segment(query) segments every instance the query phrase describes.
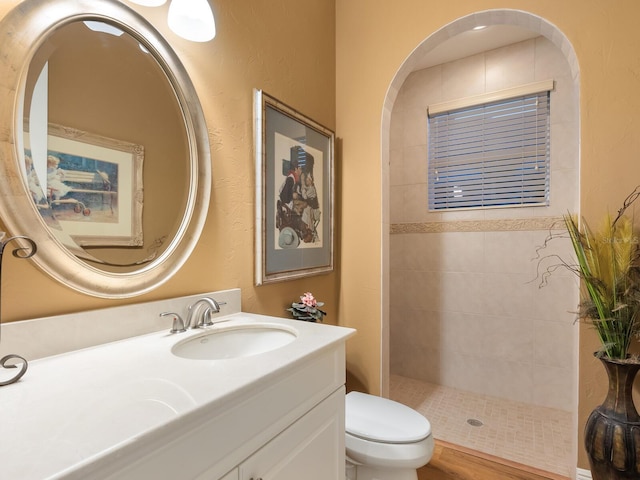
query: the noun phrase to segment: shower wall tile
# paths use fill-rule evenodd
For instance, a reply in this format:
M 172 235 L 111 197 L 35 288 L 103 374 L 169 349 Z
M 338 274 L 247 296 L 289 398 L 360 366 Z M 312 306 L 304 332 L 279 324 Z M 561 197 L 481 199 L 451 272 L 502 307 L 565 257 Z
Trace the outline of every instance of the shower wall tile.
M 476 313 L 481 312 L 485 301 L 484 274 L 460 272 L 444 272 L 436 279 L 430 281 L 437 283 L 439 280 L 441 292 L 439 299 L 435 299 L 433 303 L 438 305 L 438 310 L 449 312 L 453 312 Z
M 409 330 L 413 336 L 415 344 L 426 350 L 429 349 L 439 349 L 443 334 L 441 330 L 443 326 L 439 312 L 407 306 L 406 311 L 406 315 L 410 322 L 420 327 Z
M 390 203 L 391 223 L 451 222 L 558 216 L 578 208 L 577 101 L 570 70 L 564 58 L 547 39 L 537 38 L 440 66 L 411 73 L 401 89 L 392 114 L 390 146 Z M 561 269 L 554 272 L 547 287 L 540 288 L 539 272 L 557 263 L 555 255 L 572 259 L 571 244 L 565 239 L 555 239 L 535 257 L 539 246 L 544 245 L 549 231 L 465 231 L 437 233 L 407 233 L 391 235 L 390 330 L 391 373 L 473 392 L 567 410 L 573 409 L 576 324 L 573 316 L 578 294 L 576 279 L 570 272 Z M 549 207 L 535 207 L 431 212 L 427 211 L 427 108 L 431 104 L 550 78 L 556 79 L 551 108 L 551 203 Z
M 389 186 L 398 186 L 403 185 L 404 181 L 404 153 L 403 149 L 391 149 L 389 153 Z
M 408 76 L 403 85 L 402 90 L 405 94 L 404 98 L 408 103 L 404 103 L 404 108 L 417 105 L 421 105 L 425 106 L 442 101 L 443 95 L 442 66 L 435 66 L 435 67 L 421 70 L 414 72 Z
M 532 278 L 527 274 L 501 274 L 485 273 L 483 308 L 483 312 L 490 315 L 507 316 L 514 318 L 518 318 L 533 304 L 532 290 L 527 287 L 527 282 Z
M 427 114 L 426 107 L 423 105 L 407 107 L 404 112 L 404 123 L 403 127 L 404 133 L 403 135 L 404 147 L 410 147 L 418 145 L 427 145 Z
M 486 241 L 483 266 L 485 271 L 491 273 L 524 273 L 531 276 L 529 280 L 535 277 L 535 264 L 530 260 L 535 252 L 536 242 L 534 233 L 529 231 L 515 231 L 513 232 L 488 232 L 484 233 Z
M 494 360 L 508 362 L 516 361 L 521 362 L 532 357 L 534 350 L 534 325 L 516 317 L 500 316 L 484 316 L 483 319 L 487 327 L 482 338 L 484 349 L 478 353 L 479 356 Z
M 571 365 L 571 364 L 561 367 L 540 366 L 535 368 L 533 378 L 533 384 L 534 388 L 533 393 L 532 403 L 546 407 L 555 408 L 566 411 L 573 411 L 575 408 L 575 392 L 574 380 L 575 374 Z
M 533 66 L 535 59 L 535 39 L 522 42 L 491 51 L 486 53 L 485 57 L 486 65 L 486 91 L 495 91 L 534 82 L 535 74 Z
M 516 207 L 512 208 L 498 208 L 483 210 L 484 213 L 483 218 L 487 220 L 506 219 L 518 219 L 534 217 L 537 211 L 544 211 L 544 207 Z
M 535 365 L 560 368 L 566 368 L 572 364 L 575 352 L 573 350 L 573 339 L 576 333 L 577 325 L 565 324 L 554 322 L 537 321 L 532 323 L 534 326 L 534 349 L 533 360 Z
M 427 158 L 427 145 L 418 145 L 416 146 L 408 147 L 404 149 L 404 155 L 403 159 L 404 163 L 403 168 L 403 184 L 408 185 L 423 184 L 427 185 L 427 164 L 424 159 Z M 419 208 L 424 211 L 425 208 L 425 203 L 423 198 L 423 203 Z
M 416 310 L 411 311 L 412 316 L 411 317 L 413 322 L 419 321 L 422 327 L 416 334 L 418 337 L 418 343 L 422 349 L 436 351 L 440 349 L 446 334 L 442 330 L 444 325 L 441 318 L 441 312 L 425 310 Z
M 407 345 L 397 351 L 391 348 L 391 363 L 392 373 L 399 371 L 405 372 L 408 377 L 435 383 L 441 383 L 442 379 L 442 359 L 438 350 L 430 350 L 426 351 L 417 346 Z
M 577 208 L 577 199 L 574 199 L 574 192 L 563 188 L 565 185 L 570 184 L 572 180 L 578 177 L 578 173 L 577 169 L 556 170 L 552 172 L 550 185 L 551 193 L 550 204 L 548 210 L 548 214 L 552 216 L 563 215 L 570 211 L 575 212 Z
M 511 400 L 529 403 L 532 403 L 533 397 L 533 370 L 531 365 L 525 361 L 526 359 L 522 357 L 508 361 L 492 360 L 479 359 L 478 364 L 484 373 L 488 377 L 486 384 L 479 382 L 479 390 L 473 390 L 479 393 L 488 390 L 492 395 Z
M 532 284 L 534 299 L 531 309 L 523 313 L 524 317 L 546 322 L 553 322 L 578 328 L 575 324 L 577 308 L 579 301 L 579 281 L 577 277 L 556 275 L 555 271 L 546 285 L 541 285 L 538 281 Z
M 485 219 L 486 210 L 476 209 L 463 209 L 455 211 L 456 210 L 433 212 L 429 213 L 430 217 L 435 217 L 435 215 L 438 215 L 441 221 L 464 221 L 468 220 L 472 221 L 476 221 Z M 430 218 L 428 219 L 431 221 L 437 221 Z
M 404 128 L 405 118 L 404 111 L 396 108 L 394 108 L 391 114 L 389 138 L 390 146 L 393 149 L 397 149 L 401 150 L 403 148 L 404 136 Z
M 550 148 L 550 155 L 553 160 L 552 165 L 552 174 L 556 171 L 563 171 L 570 170 L 575 174 L 577 163 L 577 153 L 571 142 L 578 138 L 578 126 L 567 121 L 554 123 L 552 130 L 553 131 Z M 554 114 L 552 111 L 552 118 Z
M 454 352 L 457 354 L 466 354 L 472 356 L 481 356 L 486 355 L 486 349 L 492 348 L 493 340 L 491 337 L 491 327 L 488 323 L 486 316 L 471 313 L 455 312 L 441 312 L 443 323 L 441 344 L 444 352 Z
M 402 273 L 402 278 L 401 276 L 392 288 L 393 295 L 392 298 L 403 304 L 410 304 L 417 308 L 431 310 L 438 310 L 440 299 L 444 293 L 444 289 L 438 277 L 429 272 L 407 270 Z
M 533 399 L 533 367 L 529 364 L 515 360 L 509 361 L 503 361 L 480 357 L 476 357 L 465 355 L 448 356 L 441 364 L 441 373 L 438 383 L 446 386 L 478 393 L 482 393 L 511 400 L 531 403 Z
M 393 259 L 393 264 L 391 267 L 396 272 L 401 272 L 410 268 L 410 263 L 405 262 L 406 257 L 405 252 L 407 248 L 407 241 L 411 235 L 402 234 L 390 236 L 389 243 L 389 251 L 390 259 Z
M 532 357 L 534 350 L 534 326 L 530 323 L 520 321 L 507 317 L 451 312 L 445 314 L 441 313 L 446 322 L 440 327 L 441 333 L 440 348 L 446 352 L 452 352 L 457 355 L 480 359 L 487 359 L 508 361 Z
M 442 65 L 442 82 L 443 100 L 447 100 L 466 97 L 480 94 L 485 92 L 485 58 L 481 55 L 476 55 Z
M 403 291 L 403 286 L 404 270 L 397 269 L 392 266 L 390 269 L 390 276 L 393 278 L 398 278 L 398 281 L 394 281 L 390 282 L 389 290 L 390 290 L 389 296 L 390 300 L 390 325 L 393 325 L 396 320 L 392 314 L 396 311 L 398 307 L 406 302 L 406 298 Z
M 432 272 L 437 271 L 441 271 L 442 260 L 439 255 L 433 255 L 432 252 L 440 252 L 441 238 L 441 234 L 432 234 L 428 233 L 419 235 L 413 234 L 408 234 L 404 235 L 405 240 L 404 247 L 404 251 L 401 253 L 402 257 L 402 262 L 409 270 L 426 271 Z
M 390 219 L 391 223 L 405 223 L 404 192 L 404 187 L 400 185 L 391 185 L 389 190 L 390 192 L 390 200 L 389 204 L 390 212 Z
M 438 271 L 445 272 L 459 272 L 478 273 L 483 271 L 483 260 L 484 250 L 486 245 L 484 232 L 447 232 L 440 234 L 434 234 L 439 245 L 437 250 L 439 259 Z M 434 250 L 430 250 L 432 255 Z
M 552 79 L 558 75 L 558 72 L 568 71 L 569 69 L 564 54 L 550 41 L 546 38 L 542 36 L 532 40 L 535 42 L 535 54 L 534 61 L 535 81 L 542 81 Z
M 577 129 L 577 124 L 572 120 L 577 117 L 578 107 L 575 98 L 576 94 L 572 84 L 570 73 L 566 72 L 564 75 L 560 75 L 555 77 L 554 89 L 551 93 L 550 122 L 552 126 L 563 124 L 573 124 Z
M 408 185 L 403 187 L 404 195 L 402 208 L 404 209 L 403 216 L 406 222 L 422 222 L 426 220 L 427 216 L 427 185 L 424 183 L 420 184 Z

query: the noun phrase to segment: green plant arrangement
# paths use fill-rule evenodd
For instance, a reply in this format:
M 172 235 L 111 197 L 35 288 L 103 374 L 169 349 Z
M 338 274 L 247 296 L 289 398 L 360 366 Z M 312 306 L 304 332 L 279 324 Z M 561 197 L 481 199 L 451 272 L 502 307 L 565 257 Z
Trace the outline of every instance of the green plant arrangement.
M 318 302 L 311 292 L 306 292 L 304 295 L 300 297 L 301 302 L 293 302 L 291 307 L 286 310 L 289 311 L 293 314 L 294 319 L 305 321 L 317 322 L 318 321 L 322 322 L 323 318 L 326 314 L 326 312 L 320 309 L 324 304 L 324 302 Z
M 601 349 L 599 353 L 613 359 L 626 359 L 629 355 L 629 349 L 632 338 L 637 337 L 639 332 L 640 292 L 639 236 L 634 231 L 634 220 L 625 213 L 640 194 L 639 186 L 625 200 L 615 219 L 608 215 L 599 231 L 594 232 L 583 218 L 581 226 L 574 215 L 565 215 L 564 220 L 577 260 L 578 273 L 583 282 L 583 290 L 579 307 L 579 317 L 593 324 L 601 343 Z
M 555 264 L 543 271 L 541 286 L 546 285 L 549 276 L 558 268 L 565 268 L 573 272 L 582 280 L 581 285 L 580 302 L 578 306 L 578 318 L 594 327 L 598 335 L 601 345 L 597 355 L 620 360 L 627 360 L 632 339 L 640 335 L 640 237 L 634 230 L 634 219 L 626 212 L 640 196 L 640 185 L 625 199 L 615 218 L 607 215 L 600 229 L 594 232 L 583 218 L 580 223 L 575 215 L 567 214 L 562 217 L 578 263 L 573 264 L 561 259 L 559 264 Z M 551 234 L 541 249 L 545 248 L 551 239 L 558 235 Z M 549 258 L 544 256 L 540 261 Z

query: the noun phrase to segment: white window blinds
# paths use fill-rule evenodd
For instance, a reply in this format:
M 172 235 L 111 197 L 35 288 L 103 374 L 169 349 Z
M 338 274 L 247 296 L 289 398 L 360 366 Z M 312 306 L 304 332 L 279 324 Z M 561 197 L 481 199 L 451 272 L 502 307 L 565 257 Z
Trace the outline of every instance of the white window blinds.
M 483 207 L 503 207 L 549 205 L 549 90 L 544 91 L 532 93 L 429 115 L 428 182 L 428 202 L 430 210 Z

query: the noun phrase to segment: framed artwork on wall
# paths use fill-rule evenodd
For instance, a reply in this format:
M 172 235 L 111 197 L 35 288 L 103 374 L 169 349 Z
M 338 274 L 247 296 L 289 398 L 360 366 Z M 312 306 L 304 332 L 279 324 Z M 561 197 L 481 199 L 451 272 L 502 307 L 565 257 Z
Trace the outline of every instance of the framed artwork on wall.
M 256 169 L 256 226 L 255 281 L 256 285 L 294 279 L 333 271 L 334 223 L 334 133 L 328 129 L 260 90 L 254 90 L 254 126 Z
M 49 124 L 46 144 L 42 153 L 36 150 L 36 145 L 31 145 L 29 134 L 25 133 L 25 168 L 30 191 L 37 206 L 50 212 L 56 220 L 56 226 L 72 237 L 77 244 L 83 246 L 143 246 L 142 220 L 143 202 L 142 172 L 144 156 L 143 146 L 109 138 L 54 124 Z

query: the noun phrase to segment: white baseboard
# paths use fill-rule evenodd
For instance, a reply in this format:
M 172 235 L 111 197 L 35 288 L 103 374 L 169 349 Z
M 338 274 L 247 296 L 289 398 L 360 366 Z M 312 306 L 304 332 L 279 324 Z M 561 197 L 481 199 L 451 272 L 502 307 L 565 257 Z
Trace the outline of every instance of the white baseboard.
M 577 468 L 577 471 L 576 480 L 592 480 L 592 476 L 590 470 L 588 470 Z

